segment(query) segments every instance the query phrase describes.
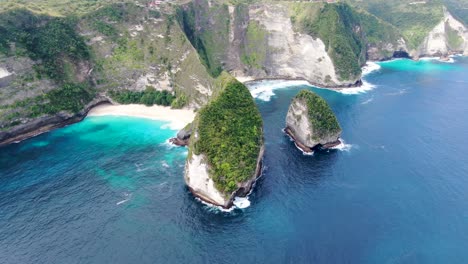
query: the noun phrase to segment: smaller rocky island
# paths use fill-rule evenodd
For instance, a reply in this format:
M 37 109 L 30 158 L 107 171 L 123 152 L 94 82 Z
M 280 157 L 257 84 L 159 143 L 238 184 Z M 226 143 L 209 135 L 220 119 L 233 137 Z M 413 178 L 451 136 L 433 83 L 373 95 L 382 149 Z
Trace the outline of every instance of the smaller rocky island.
M 286 118 L 286 127 L 284 131 L 292 138 L 297 146 L 305 153 L 311 153 L 317 149 L 328 149 L 336 146 L 341 143 L 339 139 L 342 130 L 335 115 L 325 100 L 316 94 L 308 90 L 301 90 L 293 99 L 290 105 Z

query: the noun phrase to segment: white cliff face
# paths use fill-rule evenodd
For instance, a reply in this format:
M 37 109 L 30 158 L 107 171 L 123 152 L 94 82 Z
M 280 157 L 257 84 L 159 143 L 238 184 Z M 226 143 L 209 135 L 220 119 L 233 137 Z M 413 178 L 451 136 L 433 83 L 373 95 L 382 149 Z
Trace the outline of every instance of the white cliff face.
M 7 71 L 9 70 L 0 67 L 0 79 L 8 76 L 12 74 Z
M 314 137 L 314 128 L 308 117 L 309 116 L 308 112 L 309 112 L 306 102 L 304 100 L 294 99 L 289 108 L 286 118 L 286 125 L 291 131 L 296 141 L 301 144 L 312 149 L 314 147 L 319 144 L 324 145 L 330 143 L 336 142 L 340 137 L 341 131 L 335 133 L 329 134 L 325 136 L 320 138 Z
M 445 11 L 444 14 L 444 19 L 437 25 L 433 29 L 424 40 L 416 54 L 412 55 L 423 56 L 423 55 L 430 56 L 446 55 L 450 52 L 460 52 L 466 55 L 468 54 L 468 29 L 460 22 L 453 17 L 449 12 Z M 448 30 L 455 32 L 462 41 L 463 41 L 459 47 L 451 47 L 449 39 L 449 34 Z
M 210 178 L 209 173 L 209 169 L 207 163 L 205 162 L 206 158 L 203 154 L 199 155 L 192 154 L 191 158 L 187 160 L 185 170 L 185 180 L 188 187 L 191 188 L 192 192 L 196 193 L 198 197 L 205 201 L 216 205 L 223 206 L 228 206 L 229 200 L 223 196 L 223 194 L 216 189 L 214 181 Z
M 298 100 L 294 100 L 291 104 L 288 111 L 286 118 L 286 123 L 287 127 L 291 129 L 294 133 L 294 137 L 301 143 L 307 146 L 314 146 L 318 144 L 318 142 L 312 141 L 310 140 L 312 131 L 310 123 L 307 118 L 308 114 L 308 109 L 305 103 Z
M 294 30 L 286 7 L 279 5 L 269 4 L 267 5 L 252 5 L 249 10 L 249 15 L 250 19 L 256 21 L 262 25 L 268 33 L 268 48 L 265 69 L 269 76 L 273 76 L 289 78 L 296 78 L 305 79 L 313 83 L 324 84 L 328 86 L 338 86 L 353 83 L 358 80 L 340 81 L 337 77 L 333 63 L 326 51 L 323 41 L 319 39 L 315 39 L 308 35 L 294 32 Z

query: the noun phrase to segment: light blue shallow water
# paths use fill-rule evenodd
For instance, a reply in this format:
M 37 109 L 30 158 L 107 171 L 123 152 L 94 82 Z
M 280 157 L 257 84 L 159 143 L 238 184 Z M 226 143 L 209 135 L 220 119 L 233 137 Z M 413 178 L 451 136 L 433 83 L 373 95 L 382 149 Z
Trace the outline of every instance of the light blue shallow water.
M 377 88 L 363 94 L 345 95 L 331 91 L 311 88 L 325 98 L 336 112 L 344 130 L 343 139 L 352 147 L 347 151 L 332 151 L 304 157 L 281 131 L 289 101 L 304 86 L 275 90 L 269 101 L 257 100 L 264 119 L 266 140 L 265 171 L 250 198 L 252 203 L 249 208 L 226 213 L 212 210 L 193 199 L 183 183 L 183 170 L 186 148 L 171 148 L 165 141 L 177 132 L 166 129 L 163 122 L 123 117 L 90 117 L 80 123 L 47 133 L 32 139 L 0 149 L 0 263 L 318 263 L 468 263 L 468 59 L 458 57 L 453 64 L 430 61 L 416 62 L 401 60 L 381 64 L 382 68 L 365 78 Z

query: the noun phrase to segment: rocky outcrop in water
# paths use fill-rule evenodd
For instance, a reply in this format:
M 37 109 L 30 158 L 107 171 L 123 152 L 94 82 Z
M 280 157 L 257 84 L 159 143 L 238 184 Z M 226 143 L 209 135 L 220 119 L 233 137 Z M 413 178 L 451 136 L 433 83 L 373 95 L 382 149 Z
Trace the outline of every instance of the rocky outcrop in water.
M 330 148 L 340 144 L 339 138 L 342 131 L 340 126 L 333 112 L 324 99 L 312 92 L 307 90 L 302 90 L 294 97 L 290 105 L 286 118 L 286 126 L 285 131 L 295 142 L 300 149 L 307 153 L 311 153 L 314 149 L 321 148 Z
M 199 110 L 190 130 L 189 151 L 185 167 L 185 182 L 193 195 L 208 203 L 226 208 L 231 207 L 235 196 L 244 197 L 249 193 L 261 171 L 263 152 L 264 154 L 262 120 L 260 114 L 250 93 L 245 86 L 224 72 L 218 82 L 222 88 L 220 93 L 206 106 Z M 184 138 L 188 133 L 189 128 L 180 133 L 180 138 Z
M 170 142 L 175 145 L 178 146 L 186 146 L 189 144 L 189 140 L 192 133 L 193 127 L 193 123 L 191 123 L 189 124 L 178 132 L 176 136 L 176 137 L 170 139 Z

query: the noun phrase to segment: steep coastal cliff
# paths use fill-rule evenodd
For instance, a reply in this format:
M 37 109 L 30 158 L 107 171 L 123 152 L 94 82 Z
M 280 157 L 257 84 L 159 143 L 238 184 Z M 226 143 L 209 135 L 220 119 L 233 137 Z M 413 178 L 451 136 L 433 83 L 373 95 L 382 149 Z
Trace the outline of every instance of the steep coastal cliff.
M 223 72 L 218 80 L 221 90 L 208 104 L 199 111 L 194 121 L 189 144 L 189 152 L 185 168 L 185 180 L 188 187 L 193 194 L 206 202 L 226 208 L 230 207 L 235 196 L 247 196 L 261 171 L 261 162 L 263 155 L 263 136 L 261 116 L 247 88 L 228 74 Z
M 446 10 L 441 1 L 425 1 L 411 2 L 400 0 L 390 2 L 382 0 L 359 1 L 355 0 L 330 4 L 321 2 L 234 2 L 199 0 L 156 4 L 152 1 L 100 1 L 83 4 L 79 0 L 67 6 L 58 6 L 46 1 L 39 5 L 8 0 L 8 5 L 0 5 L 0 131 L 5 135 L 17 135 L 21 128 L 45 119 L 60 120 L 63 113 L 74 115 L 81 111 L 100 93 L 120 103 L 160 104 L 180 108 L 198 109 L 204 106 L 217 91 L 218 87 L 215 83 L 222 71 L 226 71 L 240 80 L 265 79 L 303 79 L 322 87 L 349 87 L 361 85 L 361 68 L 367 60 L 385 60 L 397 57 L 408 57 L 416 59 L 422 56 L 446 56 L 455 53 L 468 54 L 468 29 L 462 22 Z M 448 10 L 462 14 L 451 6 Z
M 239 79 L 257 79 L 270 78 L 303 79 L 323 87 L 346 87 L 358 85 L 361 75 L 360 67 L 365 63 L 365 49 L 363 33 L 360 29 L 359 21 L 353 14 L 349 6 L 345 4 L 330 5 L 321 3 L 293 3 L 287 2 L 269 3 L 241 4 L 230 6 L 215 1 L 195 0 L 178 8 L 178 21 L 191 43 L 198 51 L 205 65 L 214 77 L 222 70 L 226 70 Z M 331 32 L 330 28 L 337 29 Z M 331 23 L 335 26 L 326 25 Z
M 312 153 L 317 148 L 330 148 L 340 144 L 339 138 L 342 131 L 334 114 L 325 100 L 316 94 L 308 90 L 302 90 L 294 97 L 289 107 L 286 118 L 286 126 L 285 131 L 295 142 L 300 149 L 307 153 Z

